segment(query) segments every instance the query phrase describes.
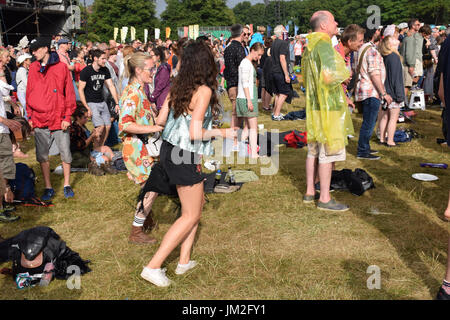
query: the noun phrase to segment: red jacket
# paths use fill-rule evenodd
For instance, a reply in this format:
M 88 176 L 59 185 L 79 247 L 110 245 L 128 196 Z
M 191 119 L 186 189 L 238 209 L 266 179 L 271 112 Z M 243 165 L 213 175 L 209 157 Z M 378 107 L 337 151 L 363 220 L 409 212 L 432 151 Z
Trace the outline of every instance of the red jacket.
M 26 103 L 27 115 L 34 127 L 41 128 L 49 127 L 49 130 L 61 130 L 61 122 L 64 120 L 71 123 L 71 116 L 76 108 L 76 98 L 73 84 L 70 72 L 65 64 L 59 61 L 58 53 L 52 52 L 46 67 L 42 68 L 39 61 L 35 61 L 30 66 L 26 94 Z

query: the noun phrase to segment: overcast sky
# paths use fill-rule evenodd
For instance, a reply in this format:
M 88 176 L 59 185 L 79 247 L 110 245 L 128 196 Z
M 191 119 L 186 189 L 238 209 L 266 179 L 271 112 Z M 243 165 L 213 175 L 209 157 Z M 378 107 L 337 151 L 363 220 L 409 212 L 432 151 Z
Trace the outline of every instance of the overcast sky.
M 164 10 L 166 6 L 166 4 L 165 0 L 156 0 L 157 6 L 156 5 L 157 12 L 157 16 L 159 16 Z M 240 2 L 244 2 L 241 0 L 227 0 L 227 3 L 229 7 L 233 8 L 234 6 Z M 87 6 L 93 3 L 94 1 L 95 0 L 80 0 L 82 4 L 85 1 Z M 253 4 L 257 3 L 261 3 L 264 1 L 262 0 L 248 0 Z

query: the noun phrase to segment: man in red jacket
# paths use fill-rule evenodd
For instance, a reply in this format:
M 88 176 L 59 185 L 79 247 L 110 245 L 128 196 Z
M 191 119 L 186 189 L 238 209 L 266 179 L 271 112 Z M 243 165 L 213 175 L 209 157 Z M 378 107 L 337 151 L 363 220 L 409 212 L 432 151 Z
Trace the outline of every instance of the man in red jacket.
M 40 164 L 45 184 L 45 191 L 41 201 L 49 201 L 55 194 L 50 181 L 50 171 L 49 152 L 51 144 L 55 142 L 60 152 L 64 174 L 64 197 L 69 198 L 73 197 L 74 193 L 70 185 L 70 174 L 72 158 L 70 150 L 70 141 L 69 128 L 72 114 L 76 107 L 76 100 L 71 75 L 66 65 L 60 61 L 57 53 L 49 50 L 51 41 L 44 38 L 39 38 L 32 41 L 30 45 L 30 50 L 37 60 L 30 65 L 26 95 L 27 103 L 27 113 L 29 117 L 29 122 L 35 133 L 36 155 L 37 160 Z

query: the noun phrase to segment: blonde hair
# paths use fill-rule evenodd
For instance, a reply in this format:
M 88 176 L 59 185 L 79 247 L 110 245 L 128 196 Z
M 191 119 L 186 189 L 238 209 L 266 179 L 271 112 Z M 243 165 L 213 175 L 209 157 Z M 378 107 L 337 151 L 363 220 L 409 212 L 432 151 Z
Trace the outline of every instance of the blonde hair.
M 382 56 L 386 56 L 392 53 L 393 53 L 397 54 L 400 58 L 402 61 L 402 58 L 397 49 L 398 48 L 392 48 L 390 44 L 390 40 L 395 38 L 391 35 L 389 36 L 384 37 L 380 43 L 379 47 L 379 51 Z
M 151 59 L 151 56 L 147 53 L 139 52 L 137 52 L 132 54 L 125 57 L 124 60 L 125 72 L 124 76 L 129 79 L 129 81 L 136 76 L 136 68 L 141 68 L 141 69 L 145 68 L 146 59 L 147 60 Z
M 122 52 L 123 54 L 123 58 L 124 58 L 131 54 L 135 51 L 133 47 L 128 45 L 124 47 Z
M 10 54 L 8 49 L 1 47 L 0 48 L 0 57 L 1 57 L 6 53 L 8 53 L 8 55 Z

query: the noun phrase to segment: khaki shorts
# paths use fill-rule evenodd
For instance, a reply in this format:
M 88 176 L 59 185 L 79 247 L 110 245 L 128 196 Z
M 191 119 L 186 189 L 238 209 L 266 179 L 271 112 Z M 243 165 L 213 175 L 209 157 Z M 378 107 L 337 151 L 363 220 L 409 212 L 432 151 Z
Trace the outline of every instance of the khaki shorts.
M 341 161 L 345 161 L 346 159 L 346 152 L 345 148 L 335 153 L 331 154 L 327 151 L 328 147 L 324 144 L 314 142 L 312 143 L 308 143 L 308 157 L 313 158 L 318 158 L 319 163 L 329 163 Z
M 407 66 L 403 66 L 403 74 L 404 86 L 407 87 L 411 87 L 413 82 L 413 80 L 409 72 L 408 73 L 408 68 Z
M 2 172 L 5 179 L 12 180 L 16 178 L 16 168 L 13 156 L 12 149 L 12 144 L 10 139 L 10 135 L 3 132 L 0 136 L 0 171 Z
M 423 62 L 419 61 L 421 60 L 416 59 L 414 74 L 414 77 L 419 77 L 423 76 L 424 71 L 423 68 Z

